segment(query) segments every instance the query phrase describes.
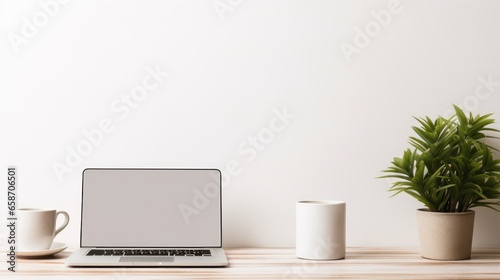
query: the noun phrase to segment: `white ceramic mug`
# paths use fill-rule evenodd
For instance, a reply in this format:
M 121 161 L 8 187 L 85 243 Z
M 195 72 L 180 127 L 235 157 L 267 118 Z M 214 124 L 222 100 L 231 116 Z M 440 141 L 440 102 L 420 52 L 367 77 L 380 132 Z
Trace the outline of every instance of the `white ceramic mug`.
M 38 251 L 50 249 L 55 236 L 67 226 L 69 222 L 69 216 L 67 212 L 63 211 L 58 211 L 51 209 L 27 208 L 21 208 L 17 210 L 17 219 L 18 223 L 17 234 L 18 251 Z M 65 218 L 63 224 L 56 229 L 56 220 L 59 215 L 63 215 Z
M 315 260 L 333 260 L 345 258 L 345 225 L 346 203 L 342 201 L 298 201 L 296 205 L 296 254 L 299 258 Z

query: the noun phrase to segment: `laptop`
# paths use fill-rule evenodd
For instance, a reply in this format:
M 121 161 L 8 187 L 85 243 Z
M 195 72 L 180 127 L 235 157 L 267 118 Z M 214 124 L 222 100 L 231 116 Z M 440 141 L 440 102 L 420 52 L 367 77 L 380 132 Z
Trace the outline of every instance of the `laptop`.
M 226 266 L 228 262 L 222 244 L 222 197 L 221 172 L 217 169 L 168 169 L 88 168 L 82 172 L 82 192 L 80 246 L 65 262 L 68 266 L 159 266 L 163 267 L 172 266 Z

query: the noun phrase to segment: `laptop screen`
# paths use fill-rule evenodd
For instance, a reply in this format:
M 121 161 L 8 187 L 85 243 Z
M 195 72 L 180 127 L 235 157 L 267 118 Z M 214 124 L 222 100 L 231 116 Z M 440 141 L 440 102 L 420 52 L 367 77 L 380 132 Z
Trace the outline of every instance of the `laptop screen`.
M 83 173 L 81 235 L 81 247 L 222 247 L 221 232 L 222 228 L 221 203 L 221 172 L 216 169 L 85 169 Z

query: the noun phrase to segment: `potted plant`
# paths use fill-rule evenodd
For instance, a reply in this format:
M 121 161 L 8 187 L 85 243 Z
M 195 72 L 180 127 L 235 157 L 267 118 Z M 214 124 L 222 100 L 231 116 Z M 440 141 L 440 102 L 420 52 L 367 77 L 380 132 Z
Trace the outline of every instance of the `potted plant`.
M 481 206 L 490 208 L 498 211 L 495 207 L 500 204 L 500 160 L 494 159 L 492 153 L 495 149 L 484 141 L 488 138 L 497 138 L 485 133 L 500 131 L 489 127 L 494 121 L 490 114 L 473 116 L 471 112 L 468 117 L 459 107 L 454 105 L 454 115 L 448 119 L 441 117 L 433 120 L 428 117 L 422 118 L 415 118 L 421 126 L 412 126 L 417 135 L 409 138 L 409 144 L 414 148 L 405 150 L 401 158 L 395 157 L 389 167 L 384 172 L 388 174 L 380 178 L 396 178 L 389 190 L 395 192 L 393 196 L 405 192 L 424 204 L 426 208 L 416 210 L 422 257 L 431 259 L 444 260 L 455 260 L 470 259 L 475 212 L 471 208 Z

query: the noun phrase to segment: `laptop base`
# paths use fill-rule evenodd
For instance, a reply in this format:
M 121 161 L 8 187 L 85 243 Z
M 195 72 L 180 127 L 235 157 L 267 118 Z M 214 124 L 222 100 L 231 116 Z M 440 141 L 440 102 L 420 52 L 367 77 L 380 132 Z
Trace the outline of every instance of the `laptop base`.
M 211 252 L 211 256 L 88 256 L 87 254 L 92 248 L 80 248 L 74 252 L 71 256 L 66 259 L 65 264 L 74 267 L 219 267 L 228 265 L 228 261 L 224 252 L 223 248 L 208 248 Z

